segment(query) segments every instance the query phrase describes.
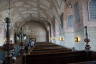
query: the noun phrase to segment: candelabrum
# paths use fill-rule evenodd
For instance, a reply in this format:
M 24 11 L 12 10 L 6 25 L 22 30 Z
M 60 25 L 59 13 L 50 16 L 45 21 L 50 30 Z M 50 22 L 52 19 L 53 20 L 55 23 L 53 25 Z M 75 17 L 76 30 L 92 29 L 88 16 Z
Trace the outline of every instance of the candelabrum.
M 25 46 L 24 42 L 21 42 L 20 45 L 19 55 L 21 56 L 25 55 Z
M 10 28 L 10 20 L 7 16 L 5 19 L 6 23 L 6 42 L 3 47 L 4 47 L 4 49 L 6 52 L 4 63 L 5 64 L 13 64 L 14 62 L 15 59 L 16 61 L 16 57 L 14 55 L 15 51 L 14 44 L 12 44 L 12 41 L 10 39 L 10 34 L 9 30 L 10 32 L 9 26 Z
M 29 49 L 30 49 L 30 46 L 28 45 L 29 42 L 28 41 L 26 38 L 28 37 L 26 37 L 26 34 L 23 33 L 23 30 L 21 26 L 20 31 L 19 32 L 20 45 L 19 46 L 20 46 L 20 51 L 19 51 L 19 54 L 20 56 L 28 54 L 30 52 Z M 26 38 L 25 38 L 26 37 Z M 26 40 L 26 41 L 25 40 Z M 27 41 L 27 42 L 26 42 Z
M 91 47 L 90 46 L 89 44 L 90 40 L 88 37 L 87 26 L 85 26 L 85 32 L 86 38 L 83 40 L 86 42 L 85 49 L 87 51 L 89 51 Z
M 19 55 L 21 56 L 25 54 L 25 50 L 24 52 L 25 47 L 25 43 L 23 41 L 23 31 L 21 26 L 18 36 L 19 34 L 19 41 L 20 43 L 19 48 L 20 46 Z
M 24 55 L 30 54 L 30 51 L 31 47 L 30 42 L 27 42 L 26 44 L 23 42 L 21 42 L 20 48 L 20 52 L 19 53 L 21 56 Z

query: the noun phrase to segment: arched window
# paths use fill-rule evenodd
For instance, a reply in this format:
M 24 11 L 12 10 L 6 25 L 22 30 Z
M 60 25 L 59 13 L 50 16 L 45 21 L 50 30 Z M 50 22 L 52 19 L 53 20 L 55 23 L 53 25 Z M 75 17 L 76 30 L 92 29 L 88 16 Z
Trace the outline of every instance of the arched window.
M 90 20 L 94 20 L 95 19 L 96 21 L 96 0 L 90 0 L 89 3 L 89 7 L 88 5 L 89 11 L 89 18 Z

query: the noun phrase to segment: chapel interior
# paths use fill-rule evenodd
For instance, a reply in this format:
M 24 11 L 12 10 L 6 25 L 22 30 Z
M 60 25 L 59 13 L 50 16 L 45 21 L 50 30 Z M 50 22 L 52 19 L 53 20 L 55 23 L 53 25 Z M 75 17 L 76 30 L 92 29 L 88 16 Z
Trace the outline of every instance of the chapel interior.
M 96 64 L 96 0 L 0 0 L 0 64 Z

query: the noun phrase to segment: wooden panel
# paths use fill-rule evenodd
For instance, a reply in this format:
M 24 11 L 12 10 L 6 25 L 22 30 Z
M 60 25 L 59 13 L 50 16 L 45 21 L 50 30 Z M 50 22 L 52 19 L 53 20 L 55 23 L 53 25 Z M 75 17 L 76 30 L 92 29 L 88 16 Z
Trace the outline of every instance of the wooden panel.
M 78 62 L 87 61 L 91 60 L 89 61 L 93 60 L 91 56 L 92 54 L 92 52 L 88 52 L 88 53 L 84 51 L 77 51 L 73 52 L 62 53 L 54 54 L 50 54 L 36 55 L 28 55 L 22 59 L 26 59 L 26 62 L 22 63 L 25 64 L 23 63 L 30 64 L 62 64 L 69 63 Z M 96 57 L 93 58 L 96 59 Z

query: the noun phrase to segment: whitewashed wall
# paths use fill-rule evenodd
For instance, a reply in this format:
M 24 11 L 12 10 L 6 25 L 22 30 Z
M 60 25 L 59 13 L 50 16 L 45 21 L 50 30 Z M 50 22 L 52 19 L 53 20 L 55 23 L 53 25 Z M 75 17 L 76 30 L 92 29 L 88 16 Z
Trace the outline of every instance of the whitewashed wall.
M 93 20 L 89 21 L 88 18 L 88 0 L 72 0 L 72 2 L 71 2 L 73 7 L 71 8 L 66 8 L 65 6 L 64 11 L 64 41 L 57 40 L 53 40 L 53 42 L 59 45 L 69 48 L 75 47 L 76 50 L 84 50 L 85 48 L 85 41 L 84 43 L 85 35 L 84 26 L 88 26 L 88 35 L 90 40 L 89 45 L 90 43 L 91 49 L 92 51 L 96 51 L 96 33 L 95 35 L 96 31 L 96 21 L 95 23 L 96 20 L 92 21 Z M 80 18 L 80 22 L 79 24 L 77 20 L 76 22 L 75 14 L 74 10 L 75 12 L 74 5 L 77 1 L 78 2 L 80 9 L 79 8 Z M 71 27 L 68 28 L 67 23 L 68 20 L 67 19 L 69 15 L 73 15 L 75 20 L 74 21 L 74 27 L 73 28 Z M 56 32 L 58 30 L 59 24 L 60 21 L 58 17 L 55 19 L 59 22 L 56 24 Z M 79 36 L 80 38 L 80 42 L 74 42 L 74 38 L 76 37 Z M 56 36 L 60 37 L 61 36 L 60 33 L 58 32 L 59 35 Z M 58 16 L 57 13 L 56 16 Z M 59 13 L 61 12 L 60 10 Z
M 26 24 L 23 28 L 23 29 L 25 33 L 30 35 L 34 38 L 36 38 L 36 41 L 39 42 L 45 42 L 46 40 L 46 29 L 45 31 L 44 27 L 41 27 L 43 26 L 37 23 L 32 22 L 28 24 Z

